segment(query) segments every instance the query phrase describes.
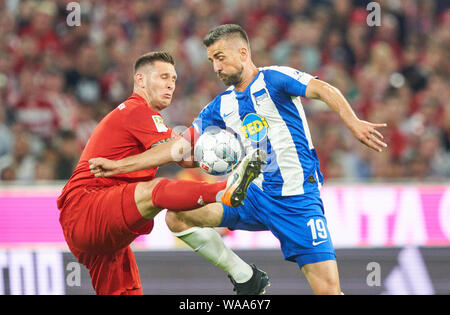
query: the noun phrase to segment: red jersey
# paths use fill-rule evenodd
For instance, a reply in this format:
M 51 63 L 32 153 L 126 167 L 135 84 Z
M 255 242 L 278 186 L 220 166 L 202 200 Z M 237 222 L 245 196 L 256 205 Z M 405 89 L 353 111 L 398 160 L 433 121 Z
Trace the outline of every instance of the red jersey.
M 124 174 L 120 174 L 113 177 L 105 178 L 96 178 L 91 172 L 89 168 L 89 159 L 97 157 L 101 157 L 113 160 L 117 160 L 144 152 L 156 143 L 172 136 L 172 130 L 164 124 L 162 116 L 150 108 L 145 100 L 140 95 L 134 94 L 103 118 L 94 131 L 84 149 L 78 164 L 71 177 L 65 186 L 57 202 L 59 210 L 61 209 L 68 193 L 81 186 L 98 186 L 102 187 L 109 186 L 113 186 L 122 183 L 127 183 L 147 181 L 154 179 L 157 169 L 155 168 Z

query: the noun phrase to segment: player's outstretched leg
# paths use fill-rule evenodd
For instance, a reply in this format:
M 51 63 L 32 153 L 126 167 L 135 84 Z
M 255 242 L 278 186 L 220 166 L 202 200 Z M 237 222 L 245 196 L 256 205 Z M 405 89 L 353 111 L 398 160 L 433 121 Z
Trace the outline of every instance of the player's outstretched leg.
M 181 180 L 173 181 L 163 178 L 159 178 L 146 182 L 141 182 L 137 184 L 135 194 L 135 200 L 138 208 L 144 218 L 151 219 L 162 209 L 170 209 L 176 211 L 183 211 L 195 209 L 207 204 L 216 202 L 220 200 L 221 192 L 226 188 L 226 182 L 211 183 L 196 181 Z
M 267 157 L 265 152 L 260 149 L 255 149 L 248 154 L 247 154 L 233 173 L 228 177 L 226 189 L 220 201 L 226 205 L 232 207 L 236 207 L 242 204 L 244 199 L 246 198 L 246 193 L 249 186 L 252 181 L 259 176 L 262 171 L 262 167 L 266 164 Z

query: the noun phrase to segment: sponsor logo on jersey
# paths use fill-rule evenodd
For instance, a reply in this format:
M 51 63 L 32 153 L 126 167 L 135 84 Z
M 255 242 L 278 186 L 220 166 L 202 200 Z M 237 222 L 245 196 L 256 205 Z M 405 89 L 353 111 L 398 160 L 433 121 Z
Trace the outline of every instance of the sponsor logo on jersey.
M 328 240 L 324 240 L 322 241 L 317 241 L 319 242 L 313 241 L 312 244 L 314 246 L 316 246 L 327 241 Z
M 267 136 L 268 130 L 268 125 L 265 118 L 255 113 L 249 113 L 244 117 L 243 121 L 243 125 L 240 129 L 244 136 L 254 142 L 259 142 L 263 140 Z
M 234 113 L 234 111 L 230 111 L 232 112 L 223 115 L 223 118 L 226 118 Z

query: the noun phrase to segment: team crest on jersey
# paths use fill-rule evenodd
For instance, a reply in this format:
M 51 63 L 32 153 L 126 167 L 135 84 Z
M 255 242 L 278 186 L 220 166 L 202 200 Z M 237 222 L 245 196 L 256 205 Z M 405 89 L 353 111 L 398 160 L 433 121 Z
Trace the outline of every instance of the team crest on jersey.
M 255 98 L 256 105 L 261 105 L 263 101 L 268 100 L 269 98 L 268 94 L 265 89 L 263 89 L 258 91 L 254 93 L 253 94 L 253 95 Z
M 249 113 L 244 117 L 243 121 L 243 125 L 240 129 L 244 136 L 250 140 L 255 142 L 259 142 L 263 140 L 267 136 L 268 130 L 268 125 L 265 118 L 255 113 Z

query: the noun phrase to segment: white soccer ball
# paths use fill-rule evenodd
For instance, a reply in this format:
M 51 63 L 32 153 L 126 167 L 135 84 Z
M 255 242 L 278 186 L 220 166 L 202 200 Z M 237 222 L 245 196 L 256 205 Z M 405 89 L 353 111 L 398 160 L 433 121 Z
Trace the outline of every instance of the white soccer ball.
M 233 134 L 225 130 L 216 128 L 216 129 L 208 130 L 201 135 L 197 141 L 194 148 L 194 155 L 195 161 L 199 163 L 199 167 L 205 172 L 209 174 L 218 176 L 227 174 L 233 170 L 238 164 L 242 158 L 243 150 L 239 141 Z

